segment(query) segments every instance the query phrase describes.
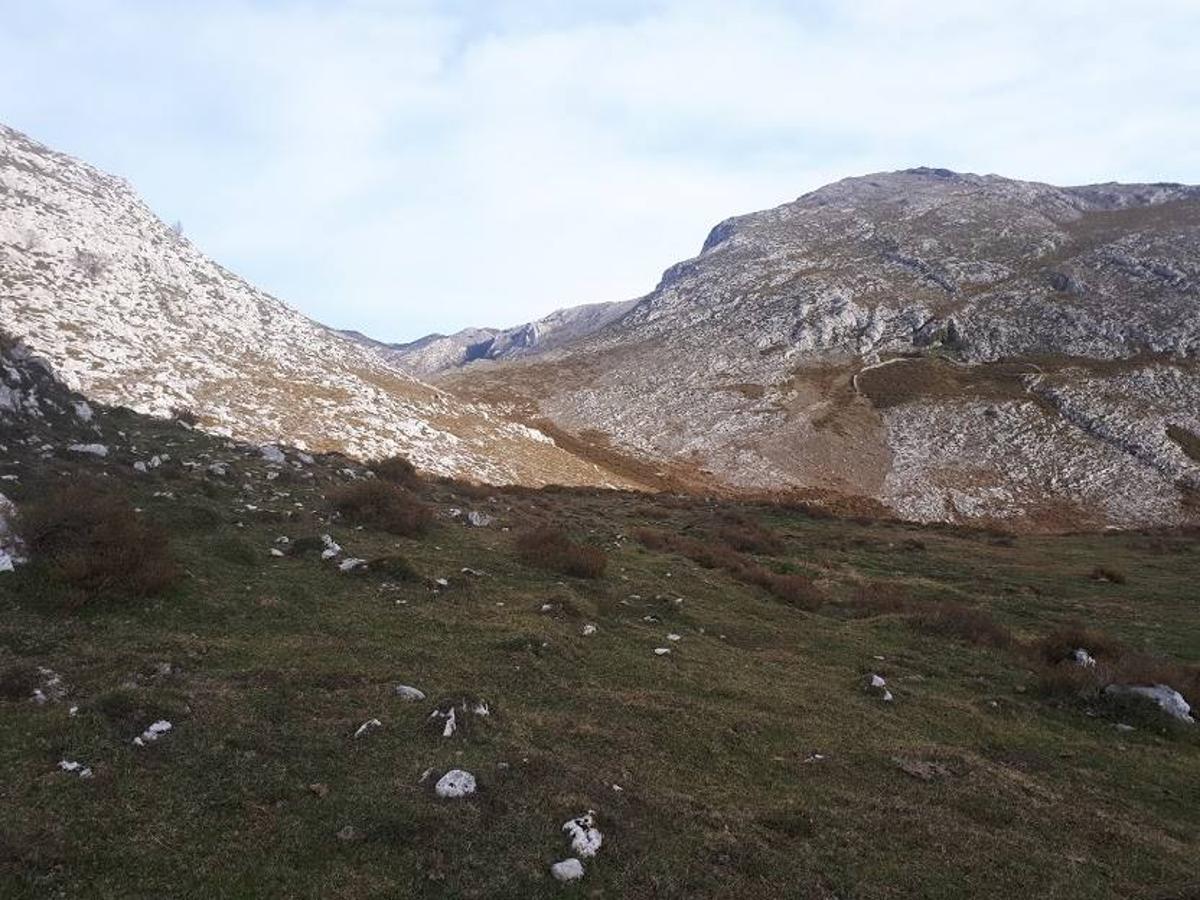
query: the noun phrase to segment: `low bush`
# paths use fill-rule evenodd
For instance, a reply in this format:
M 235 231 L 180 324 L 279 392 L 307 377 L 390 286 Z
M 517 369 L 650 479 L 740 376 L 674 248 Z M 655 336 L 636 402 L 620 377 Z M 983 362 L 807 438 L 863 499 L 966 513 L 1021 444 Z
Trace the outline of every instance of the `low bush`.
M 805 609 L 814 609 L 824 601 L 824 595 L 808 575 L 772 572 L 723 543 L 707 542 L 671 533 L 660 529 L 643 528 L 635 530 L 633 537 L 649 549 L 679 553 L 705 568 L 725 570 L 738 581 L 761 587 L 780 600 Z
M 1106 582 L 1114 584 L 1125 584 L 1127 580 L 1126 576 L 1122 571 L 1104 566 L 1096 566 L 1088 576 L 1093 580 Z
M 47 566 L 52 576 L 77 590 L 81 601 L 104 595 L 124 595 L 145 596 L 159 594 L 177 580 L 180 570 L 171 557 L 165 532 L 153 527 L 136 512 L 128 499 L 109 488 L 90 481 L 72 481 L 51 488 L 41 499 L 29 503 L 19 512 L 18 527 L 34 561 Z
M 576 577 L 587 578 L 597 578 L 603 575 L 607 564 L 607 555 L 600 548 L 572 541 L 561 529 L 551 526 L 540 526 L 519 533 L 516 538 L 516 548 L 518 556 L 525 563 Z
M 433 518 L 432 510 L 408 490 L 392 482 L 378 479 L 372 479 L 349 484 L 330 492 L 328 499 L 332 507 L 357 523 L 401 536 L 416 537 L 428 530 Z
M 716 535 L 722 542 L 735 551 L 763 555 L 773 555 L 782 552 L 784 544 L 780 536 L 770 530 L 750 521 L 744 521 L 739 523 L 726 525 L 718 529 Z
M 986 611 L 951 602 L 943 602 L 919 612 L 913 618 L 914 624 L 923 631 L 957 638 L 973 644 L 1003 648 L 1015 644 L 1015 639 L 1011 632 L 998 622 Z
M 387 580 L 411 582 L 420 580 L 420 575 L 406 558 L 398 555 L 391 555 L 372 559 L 367 562 L 366 569 L 369 574 Z
M 390 456 L 371 461 L 367 464 L 369 469 L 380 479 L 414 489 L 421 485 L 421 480 L 414 465 L 407 458 L 397 455 Z
M 1044 662 L 1051 665 L 1066 661 L 1073 661 L 1074 652 L 1078 649 L 1086 650 L 1092 657 L 1112 662 L 1122 656 L 1123 650 L 1119 642 L 1097 631 L 1078 625 L 1073 625 L 1060 628 L 1040 639 L 1034 646 L 1037 656 Z
M 259 564 L 262 551 L 258 550 L 247 541 L 238 535 L 230 535 L 218 539 L 212 543 L 211 548 L 213 556 L 225 562 L 247 567 Z

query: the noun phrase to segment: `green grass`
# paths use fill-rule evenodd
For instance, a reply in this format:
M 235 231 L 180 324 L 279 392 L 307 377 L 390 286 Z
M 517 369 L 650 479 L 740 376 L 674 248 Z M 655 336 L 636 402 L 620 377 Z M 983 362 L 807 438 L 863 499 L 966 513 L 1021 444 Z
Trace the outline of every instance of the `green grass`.
M 408 540 L 333 519 L 322 495 L 346 480 L 336 460 L 273 484 L 258 458 L 238 455 L 226 480 L 178 470 L 136 479 L 118 456 L 106 463 L 25 460 L 21 483 L 4 490 L 21 503 L 76 467 L 101 468 L 166 530 L 186 577 L 167 596 L 61 608 L 36 565 L 0 577 L 0 670 L 47 665 L 71 687 L 65 700 L 43 706 L 0 695 L 0 897 L 801 897 L 888 898 L 1176 896 L 1194 885 L 1200 809 L 1194 801 L 1200 746 L 1195 730 L 1169 726 L 1151 710 L 1124 734 L 1107 712 L 1042 696 L 1030 656 L 917 630 L 904 610 L 876 614 L 851 600 L 879 580 L 901 585 L 912 606 L 954 601 L 986 610 L 1025 643 L 1075 621 L 1183 663 L 1200 658 L 1200 543 L 1194 535 L 1021 536 L 1008 543 L 981 532 L 818 519 L 772 507 L 588 492 L 496 491 L 494 503 L 436 484 L 423 490 L 439 517 L 424 538 Z M 716 531 L 720 512 L 736 511 L 779 538 L 778 552 L 750 556 L 769 570 L 812 575 L 826 602 L 803 612 L 728 574 L 633 541 L 634 530 L 649 526 L 701 538 Z M 513 535 L 550 523 L 608 552 L 604 577 L 584 581 L 520 562 Z M 357 558 L 403 557 L 397 574 L 343 575 L 317 554 L 272 558 L 275 537 L 326 534 Z M 571 855 L 560 824 L 593 808 L 605 842 L 580 885 L 564 888 L 549 877 L 549 864 Z M 167 448 L 176 460 L 236 456 L 216 439 L 127 416 L 118 420 L 146 453 Z M 437 703 L 465 697 L 486 699 L 492 711 L 447 740 L 427 717 Z M 477 775 L 479 794 L 457 802 L 436 799 L 431 783 L 456 766 Z M 146 749 L 129 741 L 156 717 L 170 718 L 176 730 Z M 452 505 L 497 516 L 492 528 L 469 528 L 444 518 Z M 927 782 L 904 771 L 896 760 L 940 763 L 947 774 Z M 886 705 L 864 687 L 868 672 L 884 674 L 897 699 Z M 55 771 L 64 756 L 93 766 L 90 782 Z M 1097 564 L 1126 572 L 1123 586 L 1088 579 Z M 425 703 L 403 703 L 392 691 L 401 682 L 426 691 Z M 376 716 L 385 727 L 356 742 L 354 729 Z M 362 838 L 337 839 L 349 824 Z

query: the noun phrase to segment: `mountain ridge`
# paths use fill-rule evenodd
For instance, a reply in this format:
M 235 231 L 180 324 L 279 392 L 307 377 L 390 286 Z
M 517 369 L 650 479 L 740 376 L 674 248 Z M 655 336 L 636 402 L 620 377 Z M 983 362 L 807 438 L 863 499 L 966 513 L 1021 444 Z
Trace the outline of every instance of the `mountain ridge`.
M 599 484 L 624 482 L 556 446 L 552 439 L 488 406 L 465 403 L 407 373 L 380 353 L 331 332 L 212 261 L 153 214 L 124 181 L 51 149 L 12 129 L 0 125 L 0 323 L 50 362 L 69 387 L 101 401 L 160 416 L 185 407 L 208 429 L 261 443 L 280 439 L 317 450 L 342 450 L 365 459 L 402 452 L 427 471 L 500 482 Z

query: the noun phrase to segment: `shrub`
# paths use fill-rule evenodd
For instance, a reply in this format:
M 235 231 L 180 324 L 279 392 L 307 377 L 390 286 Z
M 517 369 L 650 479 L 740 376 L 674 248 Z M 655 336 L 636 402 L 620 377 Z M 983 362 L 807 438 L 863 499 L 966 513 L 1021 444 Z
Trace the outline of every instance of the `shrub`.
M 998 647 L 1007 647 L 1012 645 L 1015 639 L 1009 630 L 997 622 L 988 612 L 952 602 L 944 602 L 917 613 L 913 620 L 914 624 L 922 630 L 936 634 L 955 637 L 974 644 Z
M 779 599 L 805 609 L 814 609 L 825 599 L 822 593 L 808 576 L 797 574 L 781 574 L 766 569 L 722 543 L 705 542 L 657 529 L 643 528 L 635 530 L 634 537 L 648 549 L 676 552 L 709 569 L 722 569 L 728 572 L 738 581 L 760 587 Z
M 1125 574 L 1119 570 L 1103 566 L 1096 566 L 1089 575 L 1092 580 L 1108 582 L 1114 584 L 1125 584 L 1127 579 Z
M 779 554 L 784 548 L 783 541 L 777 534 L 753 522 L 745 521 L 725 526 L 717 530 L 717 537 L 728 546 L 736 551 L 765 555 Z
M 420 576 L 409 561 L 404 557 L 397 555 L 390 555 L 373 559 L 367 562 L 366 569 L 368 573 L 386 579 L 397 581 L 420 581 Z
M 177 579 L 180 571 L 170 556 L 166 534 L 143 521 L 126 498 L 92 482 L 74 481 L 50 489 L 43 498 L 27 505 L 20 513 L 18 527 L 34 559 L 45 562 L 53 575 L 82 593 L 84 599 L 111 594 L 154 595 L 162 592 Z
M 1066 661 L 1072 661 L 1075 650 L 1084 649 L 1095 658 L 1113 661 L 1122 656 L 1123 650 L 1119 642 L 1097 631 L 1078 625 L 1059 628 L 1039 640 L 1035 645 L 1036 652 L 1043 662 L 1052 665 Z
M 319 553 L 323 551 L 326 546 L 320 537 L 308 535 L 297 538 L 291 541 L 286 548 L 286 552 L 292 556 L 303 556 L 310 553 Z
M 260 560 L 260 552 L 247 541 L 239 536 L 231 535 L 217 540 L 212 544 L 212 551 L 214 556 L 226 562 L 243 566 L 255 566 Z
M 409 491 L 402 487 L 389 481 L 375 479 L 352 483 L 329 493 L 329 502 L 335 509 L 359 523 L 401 536 L 414 537 L 424 533 L 432 522 L 432 510 Z
M 368 462 L 368 467 L 380 479 L 414 489 L 421 484 L 421 480 L 417 473 L 415 466 L 403 456 L 394 455 Z
M 597 578 L 604 574 L 607 563 L 607 556 L 600 548 L 574 542 L 560 529 L 550 526 L 541 526 L 519 533 L 516 539 L 516 551 L 521 560 L 527 564 L 582 578 Z

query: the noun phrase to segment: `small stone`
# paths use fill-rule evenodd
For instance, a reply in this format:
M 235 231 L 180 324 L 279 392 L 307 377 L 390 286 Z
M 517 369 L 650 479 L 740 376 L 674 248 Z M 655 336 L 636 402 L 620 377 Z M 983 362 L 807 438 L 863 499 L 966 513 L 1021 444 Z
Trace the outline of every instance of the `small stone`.
M 871 674 L 869 679 L 870 687 L 876 689 L 880 689 L 886 687 L 886 680 L 877 674 Z
M 378 718 L 373 718 L 361 724 L 354 734 L 354 739 L 358 739 L 373 731 L 382 727 L 382 723 Z
M 583 626 L 582 633 L 583 636 L 589 636 L 597 632 L 597 626 L 593 624 L 588 623 Z
M 582 879 L 584 875 L 584 869 L 582 864 L 578 858 L 570 858 L 556 863 L 551 866 L 551 874 L 558 882 L 568 883 Z
M 357 829 L 350 825 L 345 825 L 337 834 L 338 839 L 345 842 L 357 841 L 361 838 L 361 834 Z
M 308 790 L 318 798 L 325 798 L 329 793 L 329 787 L 323 783 L 315 783 L 308 785 Z
M 474 776 L 470 773 L 460 769 L 453 769 L 443 775 L 435 785 L 435 793 L 440 797 L 450 799 L 463 797 L 474 793 L 476 789 L 476 781 Z
M 659 647 L 654 649 L 654 654 L 658 656 L 662 656 L 669 655 L 671 652 L 670 648 L 663 647 Z
M 402 700 L 409 702 L 418 702 L 426 699 L 425 693 L 414 687 L 407 685 L 400 684 L 395 686 L 394 693 Z

